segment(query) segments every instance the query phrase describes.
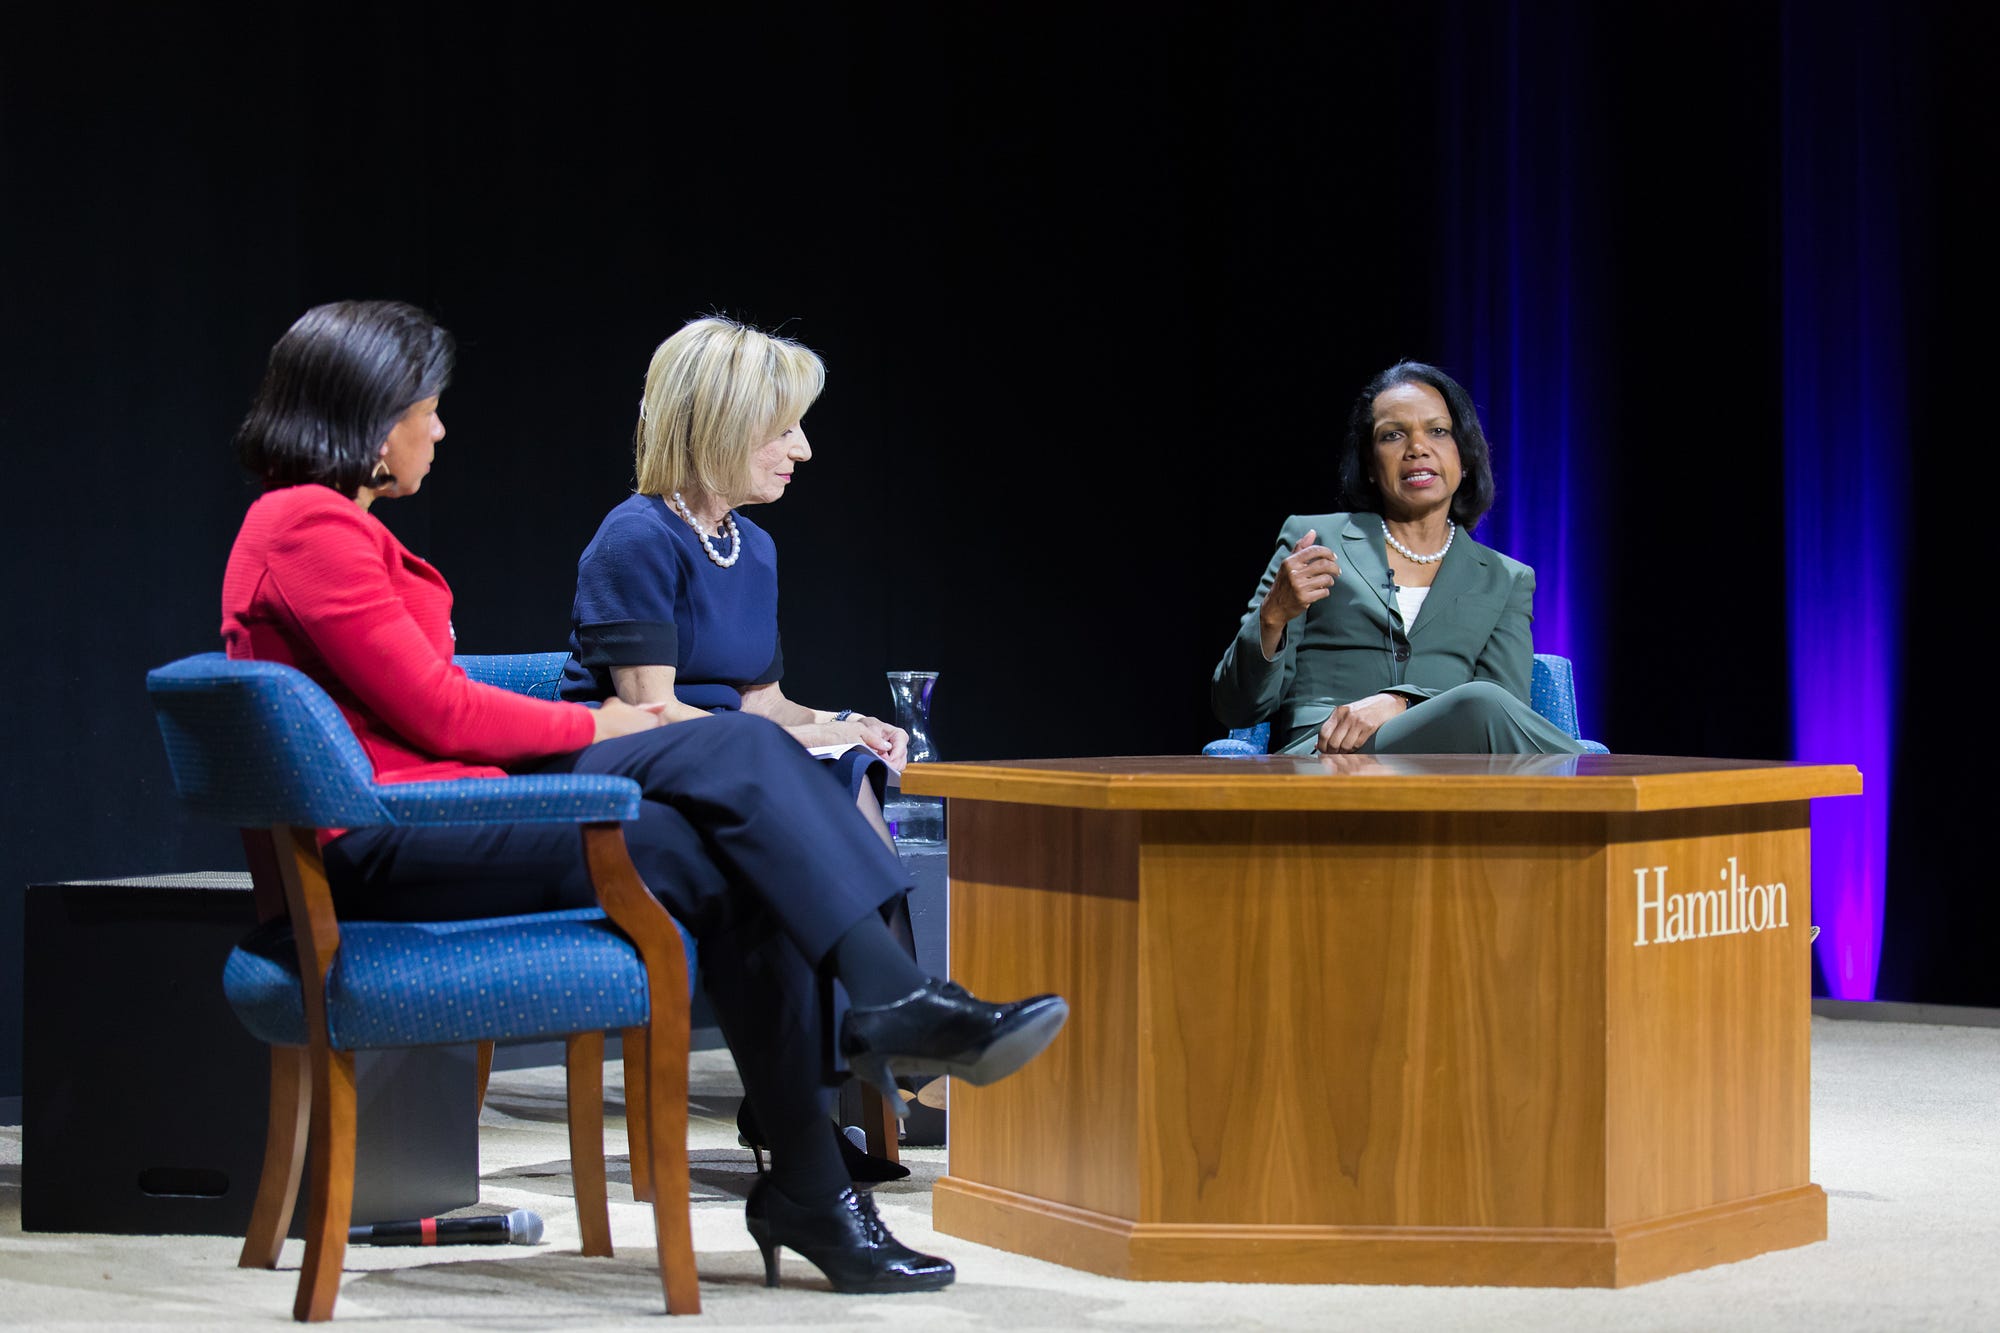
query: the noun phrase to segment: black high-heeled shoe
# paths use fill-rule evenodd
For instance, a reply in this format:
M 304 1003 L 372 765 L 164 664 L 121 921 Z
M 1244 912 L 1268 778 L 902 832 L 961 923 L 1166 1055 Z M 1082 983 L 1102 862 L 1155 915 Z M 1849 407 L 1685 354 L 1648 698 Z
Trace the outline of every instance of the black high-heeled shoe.
M 877 1294 L 937 1290 L 955 1281 L 955 1269 L 949 1261 L 909 1249 L 890 1233 L 877 1214 L 871 1194 L 849 1188 L 824 1207 L 804 1208 L 771 1186 L 769 1177 L 759 1176 L 746 1201 L 745 1223 L 764 1260 L 766 1287 L 779 1287 L 779 1248 L 790 1248 L 814 1264 L 838 1293 Z
M 835 1136 L 844 1171 L 856 1188 L 869 1189 L 878 1184 L 905 1179 L 912 1173 L 908 1167 L 871 1154 L 855 1144 L 838 1126 L 829 1121 L 829 1127 Z M 749 1101 L 740 1102 L 736 1120 L 739 1144 L 752 1149 L 759 1175 L 767 1171 L 764 1156 L 766 1147 Z
M 1065 1023 L 1069 1007 L 1060 996 L 1044 995 L 1004 1004 L 984 1002 L 952 982 L 931 979 L 924 987 L 890 1005 L 850 1008 L 841 1025 L 841 1049 L 853 1073 L 882 1091 L 900 1117 L 907 1112 L 896 1090 L 896 1076 L 948 1075 L 978 1086 L 992 1083 L 1018 1070 L 1051 1042 Z

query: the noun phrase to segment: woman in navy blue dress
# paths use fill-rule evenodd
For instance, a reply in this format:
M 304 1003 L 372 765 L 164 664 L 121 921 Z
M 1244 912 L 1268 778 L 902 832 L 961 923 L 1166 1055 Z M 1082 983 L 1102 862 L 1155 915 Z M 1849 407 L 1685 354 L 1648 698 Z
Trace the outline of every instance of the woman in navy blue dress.
M 771 720 L 814 751 L 850 746 L 830 760 L 866 820 L 888 841 L 880 804 L 887 770 L 903 768 L 908 738 L 904 730 L 851 710 L 814 710 L 787 699 L 782 691 L 783 658 L 778 629 L 776 551 L 771 536 L 738 510 L 779 499 L 811 451 L 801 420 L 824 386 L 824 365 L 810 348 L 730 320 L 713 317 L 692 321 L 659 347 L 649 368 L 635 444 L 637 492 L 610 511 L 580 559 L 563 698 L 586 702 L 616 697 L 633 704 L 665 705 L 667 720 L 736 709 Z
M 905 731 L 852 711 L 813 710 L 783 695 L 775 544 L 769 534 L 737 510 L 781 498 L 797 465 L 812 456 L 801 421 L 824 385 L 824 365 L 809 348 L 723 318 L 692 321 L 658 348 L 649 367 L 635 447 L 637 491 L 609 512 L 579 561 L 571 643 L 561 694 L 580 703 L 614 698 L 662 710 L 667 722 L 736 711 L 765 717 L 812 751 L 845 749 L 824 758 L 880 840 L 894 850 L 881 805 L 887 768 L 901 769 L 908 746 Z M 864 1153 L 836 1134 L 849 1177 L 861 1186 L 908 1176 L 908 1169 Z M 763 1136 L 746 1102 L 738 1117 L 744 1143 L 757 1147 Z M 890 913 L 891 927 L 908 945 L 907 917 L 899 898 Z

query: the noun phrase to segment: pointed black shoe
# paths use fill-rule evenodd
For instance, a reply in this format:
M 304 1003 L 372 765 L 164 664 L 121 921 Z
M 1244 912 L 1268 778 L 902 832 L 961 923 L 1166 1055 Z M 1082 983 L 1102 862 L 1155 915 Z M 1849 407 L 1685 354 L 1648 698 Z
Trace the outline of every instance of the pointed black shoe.
M 899 1115 L 905 1114 L 902 1097 L 895 1091 L 897 1076 L 949 1075 L 982 1086 L 1011 1074 L 1042 1051 L 1061 1029 L 1069 1008 L 1060 996 L 1044 995 L 1004 1004 L 984 1002 L 952 982 L 931 979 L 923 988 L 890 1005 L 850 1008 L 841 1025 L 841 1049 L 854 1074 L 884 1092 Z
M 856 1188 L 869 1189 L 878 1184 L 902 1180 L 911 1174 L 909 1167 L 870 1154 L 852 1142 L 840 1128 L 828 1121 L 836 1140 L 844 1170 Z M 759 1174 L 766 1170 L 764 1156 L 767 1149 L 749 1103 L 746 1099 L 740 1102 L 736 1120 L 739 1144 L 752 1149 Z
M 882 1294 L 936 1290 L 952 1284 L 956 1271 L 948 1260 L 914 1251 L 895 1239 L 879 1219 L 871 1194 L 848 1187 L 824 1207 L 805 1208 L 771 1186 L 769 1177 L 760 1175 L 746 1198 L 745 1224 L 763 1257 L 766 1287 L 779 1287 L 779 1248 L 790 1248 L 817 1266 L 836 1292 L 851 1294 Z

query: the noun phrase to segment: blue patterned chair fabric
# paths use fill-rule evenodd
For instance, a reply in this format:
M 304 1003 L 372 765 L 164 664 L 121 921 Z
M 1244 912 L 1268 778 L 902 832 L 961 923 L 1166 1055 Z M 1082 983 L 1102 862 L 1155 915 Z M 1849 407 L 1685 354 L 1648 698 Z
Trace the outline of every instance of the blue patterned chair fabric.
M 1573 665 L 1567 657 L 1553 654 L 1535 654 L 1533 663 L 1530 702 L 1535 711 L 1581 744 L 1587 753 L 1608 753 L 1607 746 L 1581 737 L 1575 694 Z M 1269 753 L 1269 722 L 1261 722 L 1251 727 L 1232 729 L 1226 738 L 1210 742 L 1203 747 L 1202 754 L 1213 757 L 1245 757 Z
M 340 948 L 326 987 L 331 1045 L 337 1049 L 365 1049 L 466 1043 L 496 1038 L 553 1037 L 575 1031 L 612 1030 L 642 1026 L 649 1018 L 644 972 L 634 950 L 596 908 L 529 916 L 445 922 L 342 922 Z M 233 951 L 225 966 L 224 988 L 238 1016 L 253 1035 L 269 1044 L 304 1045 L 308 1038 L 297 954 L 288 923 L 258 927 Z
M 149 673 L 148 683 L 178 790 L 196 813 L 243 828 L 556 822 L 627 821 L 638 813 L 639 786 L 623 776 L 559 775 L 377 785 L 362 749 L 331 699 L 303 673 L 282 664 L 231 660 L 213 653 L 180 660 Z M 327 980 L 329 1038 L 336 1050 L 525 1038 L 641 1026 L 648 1020 L 645 974 L 635 949 L 596 908 L 531 916 L 438 923 L 341 922 L 339 948 Z M 271 923 L 244 940 L 225 965 L 225 989 L 244 1026 L 269 1044 L 300 1045 L 307 1041 L 304 1004 L 289 923 Z M 474 659 L 490 669 L 475 678 L 540 683 L 557 653 Z M 693 945 L 681 932 L 693 976 Z
M 569 654 L 565 652 L 487 655 L 458 655 L 453 660 L 472 680 L 538 698 L 555 700 Z

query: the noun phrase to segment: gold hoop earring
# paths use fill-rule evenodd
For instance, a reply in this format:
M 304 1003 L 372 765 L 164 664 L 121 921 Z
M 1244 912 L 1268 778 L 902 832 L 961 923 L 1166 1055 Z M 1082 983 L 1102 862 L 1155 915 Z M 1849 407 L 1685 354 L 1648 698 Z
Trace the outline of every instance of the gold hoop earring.
M 382 494 L 392 495 L 399 490 L 399 482 L 390 470 L 385 460 L 378 460 L 369 477 L 368 486 Z

